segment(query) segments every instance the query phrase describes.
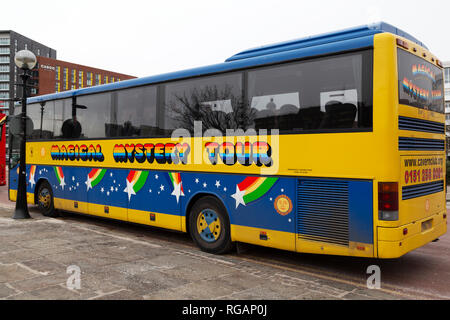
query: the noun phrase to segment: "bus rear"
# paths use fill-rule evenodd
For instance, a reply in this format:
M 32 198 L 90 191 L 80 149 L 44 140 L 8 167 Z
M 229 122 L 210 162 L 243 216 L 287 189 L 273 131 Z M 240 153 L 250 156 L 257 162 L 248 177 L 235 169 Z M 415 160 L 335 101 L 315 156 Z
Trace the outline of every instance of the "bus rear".
M 402 38 L 395 38 L 396 45 L 398 96 L 394 105 L 398 105 L 398 130 L 394 137 L 398 137 L 398 165 L 399 181 L 378 182 L 378 257 L 383 258 L 395 258 L 437 239 L 446 232 L 445 171 L 445 121 L 443 91 L 443 77 L 442 64 L 427 50 L 415 43 Z

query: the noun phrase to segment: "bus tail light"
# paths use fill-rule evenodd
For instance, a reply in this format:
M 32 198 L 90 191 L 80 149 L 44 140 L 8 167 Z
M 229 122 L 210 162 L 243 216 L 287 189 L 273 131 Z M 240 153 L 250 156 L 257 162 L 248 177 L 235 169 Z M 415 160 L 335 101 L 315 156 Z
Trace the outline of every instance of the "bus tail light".
M 398 182 L 379 182 L 378 189 L 379 220 L 392 221 L 396 221 L 399 219 L 398 208 Z

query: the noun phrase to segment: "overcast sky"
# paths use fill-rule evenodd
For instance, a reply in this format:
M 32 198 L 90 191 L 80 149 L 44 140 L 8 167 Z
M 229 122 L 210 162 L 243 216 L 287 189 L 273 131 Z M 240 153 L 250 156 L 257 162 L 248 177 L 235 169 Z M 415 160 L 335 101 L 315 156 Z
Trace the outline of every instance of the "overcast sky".
M 163 1 L 141 0 L 79 0 L 75 1 L 59 0 L 23 0 L 19 1 L 1 0 L 0 30 L 12 30 L 57 50 L 57 59 L 137 76 L 145 76 L 223 62 L 228 57 L 242 50 L 263 45 L 381 21 L 387 22 L 411 34 L 423 42 L 443 61 L 450 60 L 450 38 L 447 30 L 450 11 L 450 0 L 425 1 L 407 0 L 317 0 L 313 1 L 263 0 L 167 0 Z

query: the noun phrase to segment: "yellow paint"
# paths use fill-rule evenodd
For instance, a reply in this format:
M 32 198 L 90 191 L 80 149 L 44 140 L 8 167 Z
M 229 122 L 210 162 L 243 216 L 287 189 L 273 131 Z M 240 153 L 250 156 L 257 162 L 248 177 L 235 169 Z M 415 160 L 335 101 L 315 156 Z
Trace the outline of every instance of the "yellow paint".
M 235 225 L 231 225 L 231 237 L 232 241 L 235 241 L 275 248 L 292 251 L 295 251 L 295 239 L 296 235 L 292 233 L 272 230 L 257 228 Z M 267 240 L 261 240 L 260 238 L 261 232 L 265 232 L 267 236 Z
M 299 252 L 319 254 L 336 255 L 366 257 L 374 257 L 374 246 L 371 244 L 358 243 L 354 242 L 350 242 L 349 246 L 344 246 L 338 245 L 322 242 L 305 240 L 301 239 L 296 239 L 296 251 Z
M 149 211 L 145 211 L 128 209 L 128 221 L 136 223 L 148 225 L 157 227 L 179 231 L 183 231 L 182 228 L 182 220 L 181 216 L 153 212 Z M 150 214 L 155 214 L 155 221 L 150 221 Z
M 378 227 L 378 234 L 378 257 L 381 258 L 397 258 L 438 238 L 447 232 L 447 219 L 444 218 L 442 213 L 423 219 L 407 225 L 395 228 L 388 228 Z M 432 227 L 423 231 L 422 230 L 422 223 L 431 219 L 432 219 Z M 403 236 L 403 229 L 408 228 L 408 234 Z
M 17 198 L 17 190 L 14 190 L 10 189 L 9 192 L 9 200 L 13 202 L 15 202 Z M 30 204 L 34 204 L 34 194 L 32 193 L 27 193 L 27 203 Z

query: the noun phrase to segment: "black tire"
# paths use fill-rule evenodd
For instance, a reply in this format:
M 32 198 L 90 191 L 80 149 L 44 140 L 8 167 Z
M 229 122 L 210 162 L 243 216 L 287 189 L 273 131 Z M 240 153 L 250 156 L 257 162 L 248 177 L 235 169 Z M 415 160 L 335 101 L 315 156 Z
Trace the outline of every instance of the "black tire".
M 221 203 L 216 197 L 208 196 L 197 200 L 190 210 L 189 219 L 189 231 L 193 240 L 202 251 L 215 254 L 223 254 L 231 250 L 234 244 L 231 240 L 230 224 L 227 212 Z
M 38 191 L 36 195 L 37 197 L 37 201 L 36 201 L 39 208 L 39 209 L 44 216 L 53 217 L 57 217 L 59 216 L 55 208 L 54 207 L 54 199 L 52 189 L 48 182 L 47 181 L 43 181 L 39 186 Z

